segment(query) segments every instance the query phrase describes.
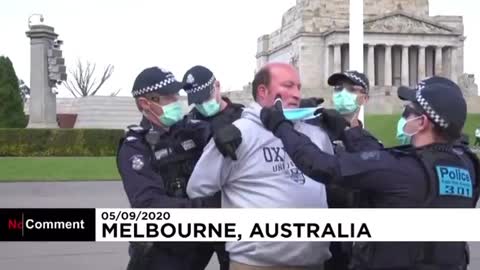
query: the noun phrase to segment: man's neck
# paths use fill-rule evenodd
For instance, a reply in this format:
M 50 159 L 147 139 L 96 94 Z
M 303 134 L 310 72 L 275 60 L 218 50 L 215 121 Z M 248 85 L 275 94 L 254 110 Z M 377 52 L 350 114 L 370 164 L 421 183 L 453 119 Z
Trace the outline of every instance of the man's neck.
M 435 138 L 431 135 L 425 135 L 425 136 L 413 138 L 414 139 L 413 144 L 414 146 L 418 148 L 437 143 L 447 143 L 447 141 L 436 138 Z

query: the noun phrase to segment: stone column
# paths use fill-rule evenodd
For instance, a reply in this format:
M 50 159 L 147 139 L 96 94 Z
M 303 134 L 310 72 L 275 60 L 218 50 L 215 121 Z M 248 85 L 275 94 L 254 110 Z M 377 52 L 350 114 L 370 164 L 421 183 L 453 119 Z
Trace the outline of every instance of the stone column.
M 406 86 L 410 85 L 409 84 L 409 58 L 408 51 L 409 47 L 407 46 L 403 46 L 402 49 L 402 58 L 401 56 L 402 61 L 401 78 L 401 83 Z
M 435 75 L 440 76 L 442 76 L 443 72 L 442 61 L 442 47 L 438 46 L 436 47 L 435 56 Z
M 336 44 L 335 46 L 334 44 L 334 58 L 333 62 L 334 64 L 333 68 L 334 68 L 333 72 L 341 72 L 341 46 L 340 44 Z
M 426 60 L 425 51 L 426 47 L 424 46 L 420 46 L 419 49 L 418 68 L 418 79 L 419 81 L 424 79 L 426 76 L 425 69 L 426 65 L 425 58 Z
M 385 86 L 392 86 L 392 49 L 391 51 L 392 47 L 390 45 L 386 45 L 385 48 Z
M 451 47 L 451 80 L 455 82 L 457 82 L 458 81 L 457 66 L 458 61 L 457 56 L 458 58 L 457 52 L 457 48 L 455 47 Z
M 56 97 L 52 90 L 50 83 L 48 69 L 48 57 L 47 59 L 48 50 L 52 47 L 54 40 L 59 36 L 54 32 L 54 28 L 46 25 L 34 25 L 25 33 L 31 40 L 30 87 L 31 87 L 29 115 L 29 119 L 28 128 L 58 128 L 56 116 Z
M 368 62 L 367 66 L 368 70 L 368 79 L 370 83 L 370 86 L 374 86 L 375 84 L 375 73 L 374 62 L 375 64 L 374 57 L 374 45 L 370 45 L 369 43 L 368 48 Z

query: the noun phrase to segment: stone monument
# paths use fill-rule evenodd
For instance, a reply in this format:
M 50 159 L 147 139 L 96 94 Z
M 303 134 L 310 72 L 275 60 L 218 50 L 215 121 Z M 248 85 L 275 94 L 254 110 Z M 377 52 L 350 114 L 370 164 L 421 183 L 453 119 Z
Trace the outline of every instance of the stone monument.
M 365 112 L 385 114 L 398 112 L 402 107 L 392 92 L 400 85 L 414 86 L 420 80 L 433 75 L 438 75 L 450 78 L 461 86 L 467 98 L 471 100 L 469 110 L 473 112 L 480 111 L 477 89 L 472 76 L 464 73 L 464 33 L 463 18 L 459 16 L 429 16 L 429 0 L 364 0 L 364 73 L 368 76 L 371 88 L 371 98 Z M 303 96 L 323 96 L 326 100 L 326 106 L 331 105 L 331 90 L 327 84 L 327 78 L 331 73 L 349 70 L 349 0 L 297 0 L 296 5 L 284 13 L 280 28 L 270 34 L 259 37 L 257 41 L 257 69 L 269 62 L 287 62 L 295 65 L 299 71 L 302 80 Z M 245 100 L 251 95 L 251 92 L 228 94 L 233 98 Z
M 54 31 L 53 27 L 42 24 L 36 25 L 29 25 L 30 30 L 25 33 L 31 40 L 30 84 L 31 90 L 29 102 L 29 122 L 27 128 L 58 128 L 56 116 L 56 96 L 53 90 L 57 84 L 66 79 L 66 69 L 60 48 L 62 41 L 57 39 L 58 35 Z

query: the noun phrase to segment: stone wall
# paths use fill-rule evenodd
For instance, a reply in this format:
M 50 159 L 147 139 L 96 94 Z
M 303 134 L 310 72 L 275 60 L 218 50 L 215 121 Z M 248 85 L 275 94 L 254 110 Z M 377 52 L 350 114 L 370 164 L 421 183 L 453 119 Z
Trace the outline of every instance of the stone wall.
M 130 125 L 139 123 L 142 117 L 136 106 L 134 99 L 130 97 L 90 96 L 89 97 L 77 98 L 57 98 L 57 114 L 76 114 L 77 116 L 74 128 L 88 128 L 111 129 L 123 129 Z M 185 113 L 189 110 L 185 96 L 180 98 Z M 25 114 L 29 114 L 29 101 L 27 101 L 24 107 Z

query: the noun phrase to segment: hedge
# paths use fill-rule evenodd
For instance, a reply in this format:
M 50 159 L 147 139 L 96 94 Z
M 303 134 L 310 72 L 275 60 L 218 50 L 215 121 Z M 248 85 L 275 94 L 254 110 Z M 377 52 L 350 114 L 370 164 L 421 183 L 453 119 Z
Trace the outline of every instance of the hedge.
M 124 130 L 114 129 L 22 129 L 12 128 L 10 129 L 0 129 L 0 156 L 115 156 L 120 138 L 124 135 Z

